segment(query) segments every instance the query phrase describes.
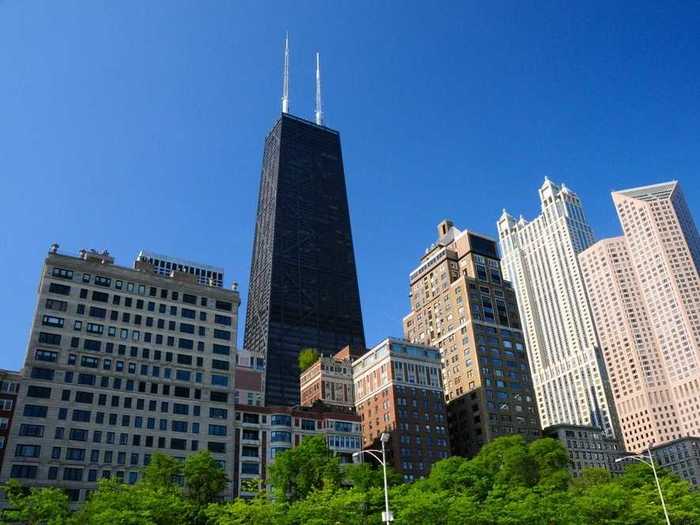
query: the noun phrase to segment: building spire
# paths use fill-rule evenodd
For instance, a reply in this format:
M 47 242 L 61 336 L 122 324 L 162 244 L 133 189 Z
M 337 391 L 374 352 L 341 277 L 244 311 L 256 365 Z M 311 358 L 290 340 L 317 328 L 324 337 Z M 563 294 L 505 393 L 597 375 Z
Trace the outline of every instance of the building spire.
M 316 86 L 315 109 L 315 123 L 318 125 L 323 125 L 323 118 L 322 101 L 321 90 L 320 67 L 320 56 L 318 52 L 316 54 Z
M 285 38 L 284 66 L 283 73 L 283 86 L 282 107 L 282 113 L 288 113 L 289 109 L 289 92 L 288 88 L 289 80 L 289 52 L 288 37 L 288 33 L 286 33 Z

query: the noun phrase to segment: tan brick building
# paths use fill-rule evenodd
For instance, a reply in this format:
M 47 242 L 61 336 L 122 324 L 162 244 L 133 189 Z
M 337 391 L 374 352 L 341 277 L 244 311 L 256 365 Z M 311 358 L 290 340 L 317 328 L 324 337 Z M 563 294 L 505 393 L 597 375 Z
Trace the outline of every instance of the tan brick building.
M 300 393 L 301 405 L 310 406 L 317 401 L 322 401 L 326 404 L 354 408 L 354 392 L 352 372 L 352 360 L 364 352 L 363 348 L 347 346 L 331 357 L 322 356 L 312 365 L 300 375 Z
M 495 241 L 482 235 L 457 229 L 450 220 L 438 224 L 438 240 L 426 252 L 419 265 L 410 275 L 411 313 L 404 318 L 404 334 L 409 341 L 438 347 L 440 351 L 443 381 L 450 422 L 450 440 L 453 454 L 468 456 L 476 454 L 482 445 L 497 436 L 516 433 L 532 438 L 541 434 L 515 294 L 509 282 L 503 280 Z

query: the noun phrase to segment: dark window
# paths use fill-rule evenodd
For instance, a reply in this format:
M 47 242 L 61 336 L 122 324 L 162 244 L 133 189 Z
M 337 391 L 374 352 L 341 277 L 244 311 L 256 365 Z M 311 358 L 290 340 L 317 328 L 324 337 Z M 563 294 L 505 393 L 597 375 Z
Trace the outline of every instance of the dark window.
M 55 372 L 53 369 L 42 368 L 38 367 L 33 367 L 31 371 L 31 377 L 35 379 L 41 379 L 50 381 L 54 380 Z
M 106 317 L 107 311 L 106 309 L 97 307 L 91 306 L 89 310 L 89 315 L 93 317 L 104 319 Z
M 35 437 L 41 438 L 44 434 L 44 425 L 22 424 L 20 427 L 19 434 L 20 436 Z
M 208 450 L 211 452 L 218 453 L 222 453 L 222 454 L 226 452 L 226 447 L 225 443 L 221 442 L 208 442 Z
M 228 392 L 212 391 L 210 393 L 210 400 L 216 402 L 228 402 Z
M 101 341 L 97 340 L 95 340 L 85 339 L 83 343 L 83 348 L 86 350 L 94 351 L 99 352 L 101 349 Z
M 187 294 L 183 294 L 183 302 L 186 303 L 196 305 L 197 301 L 197 297 L 193 295 Z
M 37 474 L 38 467 L 34 465 L 12 465 L 10 477 L 12 478 L 27 479 L 32 479 L 36 478 Z
M 45 418 L 47 415 L 47 407 L 39 405 L 32 405 L 28 404 L 24 406 L 23 416 L 28 417 L 38 417 Z
M 193 349 L 194 345 L 194 344 L 193 340 L 184 338 L 179 338 L 178 341 L 178 347 L 184 349 Z
M 93 397 L 94 397 L 93 393 L 89 392 L 81 391 L 77 391 L 75 395 L 75 400 L 76 402 L 89 404 L 93 403 Z
M 52 293 L 63 295 L 68 295 L 70 294 L 71 286 L 55 283 L 51 283 L 49 287 L 49 292 Z
M 232 303 L 226 301 L 216 300 L 216 309 L 230 311 L 232 311 Z
M 192 363 L 192 356 L 184 354 L 178 354 L 177 357 L 177 362 L 178 364 L 191 365 Z
M 44 398 L 48 399 L 51 395 L 51 387 L 46 387 L 34 385 L 30 385 L 27 390 L 27 396 L 30 397 L 40 398 Z
M 175 386 L 174 389 L 174 394 L 176 397 L 180 397 L 189 398 L 190 394 L 190 392 L 189 388 L 180 386 Z
M 222 330 L 218 329 L 214 329 L 214 337 L 218 339 L 229 340 L 231 339 L 231 335 L 230 331 Z
M 213 350 L 212 348 L 213 353 L 223 355 L 230 355 L 230 349 L 229 347 L 217 344 L 213 344 Z
M 182 439 L 180 439 L 172 438 L 170 442 L 170 448 L 176 450 L 185 450 L 186 448 L 186 440 Z
M 215 316 L 215 323 L 228 326 L 231 326 L 232 322 L 232 321 L 231 317 L 217 314 Z
M 195 319 L 196 315 L 196 314 L 195 310 L 188 309 L 183 307 L 181 310 L 181 316 L 187 318 L 191 319 Z
M 220 370 L 229 370 L 229 362 L 215 359 L 213 359 L 212 362 L 212 368 Z
M 92 291 L 92 300 L 95 301 L 104 302 L 108 302 L 108 297 L 109 297 L 108 293 L 96 291 Z
M 108 287 L 111 285 L 111 278 L 96 275 L 94 280 L 94 284 L 99 286 Z
M 47 332 L 39 332 L 39 343 L 45 344 L 60 345 L 61 341 L 61 335 L 59 334 L 45 333 Z

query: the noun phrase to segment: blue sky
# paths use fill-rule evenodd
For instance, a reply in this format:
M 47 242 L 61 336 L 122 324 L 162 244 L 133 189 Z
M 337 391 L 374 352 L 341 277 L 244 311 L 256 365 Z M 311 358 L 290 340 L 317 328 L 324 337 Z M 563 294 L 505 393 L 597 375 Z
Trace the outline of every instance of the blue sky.
M 408 274 L 435 236 L 435 225 L 450 216 L 458 226 L 493 235 L 501 208 L 530 217 L 538 210 L 537 190 L 545 175 L 578 191 L 598 238 L 619 233 L 609 194 L 611 190 L 674 179 L 681 181 L 692 211 L 700 211 L 700 31 L 700 4 L 689 2 L 353 2 L 95 1 L 70 2 L 0 0 L 0 275 L 1 368 L 19 368 L 23 363 L 42 261 L 52 241 L 69 253 L 84 248 L 108 249 L 126 266 L 142 248 L 226 267 L 227 284 L 238 280 L 246 298 L 263 139 L 279 113 L 283 35 L 288 29 L 291 42 L 291 111 L 305 118 L 313 116 L 313 52 L 321 50 L 327 125 L 341 131 L 367 342 L 371 344 L 388 335 L 401 335 L 401 319 L 407 312 Z M 244 303 L 238 330 L 242 340 Z

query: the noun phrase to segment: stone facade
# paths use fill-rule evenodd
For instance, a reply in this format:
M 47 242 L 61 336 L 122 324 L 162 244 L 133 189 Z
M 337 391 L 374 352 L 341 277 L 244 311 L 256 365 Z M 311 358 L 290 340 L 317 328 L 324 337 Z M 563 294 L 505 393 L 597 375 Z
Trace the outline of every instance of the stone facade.
M 238 292 L 196 284 L 195 275 L 175 271 L 170 277 L 158 276 L 146 261 L 137 261 L 135 269 L 117 266 L 107 252 L 82 251 L 78 257 L 59 254 L 55 244 L 45 261 L 41 276 L 38 298 L 18 400 L 0 481 L 16 478 L 26 485 L 58 486 L 66 489 L 72 501 L 82 501 L 100 478 L 114 476 L 129 483 L 135 482 L 154 451 L 183 458 L 197 450 L 209 449 L 226 470 L 233 469 L 234 452 L 230 442 L 234 418 L 233 360 L 235 355 L 239 298 Z

